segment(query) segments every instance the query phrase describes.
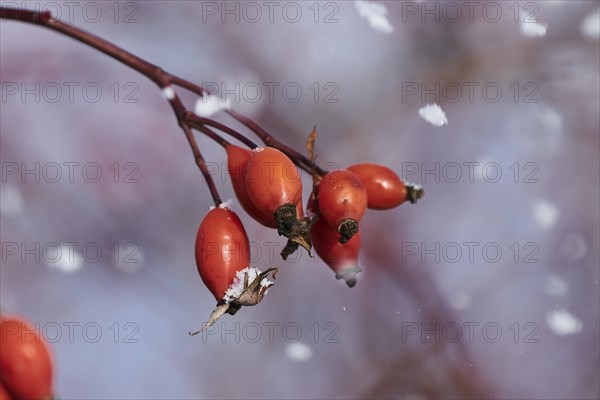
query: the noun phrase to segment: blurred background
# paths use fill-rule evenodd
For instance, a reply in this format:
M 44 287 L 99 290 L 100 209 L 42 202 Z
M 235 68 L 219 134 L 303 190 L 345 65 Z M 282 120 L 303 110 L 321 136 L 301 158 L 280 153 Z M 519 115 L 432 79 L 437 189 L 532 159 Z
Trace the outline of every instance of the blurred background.
M 191 339 L 187 332 L 200 327 L 214 307 L 214 298 L 199 279 L 192 254 L 197 227 L 212 202 L 185 139 L 160 91 L 146 78 L 98 52 L 50 30 L 11 21 L 0 21 L 2 103 L 0 123 L 2 175 L 0 212 L 2 251 L 0 298 L 3 312 L 21 315 L 38 325 L 54 350 L 56 393 L 60 399 L 331 398 L 483 398 L 590 399 L 600 397 L 599 292 L 600 151 L 599 8 L 596 1 L 490 2 L 328 2 L 37 2 L 27 3 L 107 39 L 177 75 L 206 86 L 289 145 L 303 151 L 307 135 L 316 123 L 318 163 L 329 167 L 369 161 L 386 164 L 408 180 L 423 184 L 426 195 L 419 203 L 384 212 L 368 211 L 363 223 L 362 273 L 355 288 L 349 289 L 321 262 L 302 253 L 285 262 L 278 257 L 285 240 L 248 218 L 235 203 L 251 239 L 253 266 L 281 268 L 275 285 L 260 305 L 222 318 L 212 330 Z M 197 134 L 223 198 L 233 198 L 222 148 Z M 449 124 L 439 127 L 425 122 L 417 110 L 435 102 L 444 110 Z M 193 110 L 196 96 L 179 91 L 188 108 Z M 214 118 L 243 130 L 241 126 L 221 113 Z M 5 1 L 3 6 L 24 7 L 25 3 Z M 305 201 L 311 182 L 305 173 Z

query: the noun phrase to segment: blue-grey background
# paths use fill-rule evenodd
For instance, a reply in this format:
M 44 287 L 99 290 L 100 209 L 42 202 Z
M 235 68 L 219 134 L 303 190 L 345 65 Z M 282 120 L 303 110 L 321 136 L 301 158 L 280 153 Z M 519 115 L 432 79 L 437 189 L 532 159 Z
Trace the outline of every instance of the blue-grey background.
M 56 392 L 60 399 L 197 398 L 593 398 L 599 397 L 599 97 L 599 39 L 582 26 L 599 11 L 595 1 L 477 2 L 471 16 L 464 2 L 384 2 L 393 31 L 389 35 L 371 28 L 352 2 L 255 2 L 74 2 L 28 2 L 109 40 L 167 70 L 198 83 L 226 89 L 234 107 L 257 121 L 283 141 L 301 150 L 312 127 L 318 124 L 317 161 L 342 166 L 361 161 L 381 162 L 425 187 L 426 197 L 416 205 L 407 204 L 387 212 L 369 212 L 363 221 L 362 269 L 358 286 L 348 290 L 324 264 L 303 254 L 285 263 L 277 256 L 285 241 L 239 212 L 253 244 L 253 265 L 281 267 L 274 287 L 259 306 L 223 318 L 210 334 L 191 338 L 186 333 L 202 325 L 215 303 L 194 268 L 193 247 L 197 227 L 212 201 L 168 104 L 150 81 L 100 53 L 49 30 L 10 21 L 0 21 L 1 119 L 1 304 L 3 312 L 19 314 L 36 324 L 53 344 Z M 222 148 L 197 135 L 224 198 L 232 197 Z M 437 128 L 419 118 L 418 108 L 435 101 L 445 110 L 450 124 Z M 523 12 L 548 27 L 545 37 L 528 37 L 522 33 Z M 75 259 L 56 259 L 54 242 L 75 250 Z M 191 110 L 197 98 L 178 90 Z M 217 119 L 243 129 L 222 114 Z M 23 2 L 1 2 L 9 6 L 23 7 Z M 305 199 L 311 182 L 305 174 Z

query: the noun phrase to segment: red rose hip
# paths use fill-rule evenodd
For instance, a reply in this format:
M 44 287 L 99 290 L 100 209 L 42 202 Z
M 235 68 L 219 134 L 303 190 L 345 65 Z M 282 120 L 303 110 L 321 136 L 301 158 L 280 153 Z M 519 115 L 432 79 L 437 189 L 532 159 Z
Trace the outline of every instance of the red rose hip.
M 235 145 L 229 144 L 226 147 L 228 167 L 228 172 L 231 178 L 232 184 L 236 197 L 244 210 L 248 215 L 261 224 L 270 228 L 277 228 L 277 224 L 273 214 L 266 213 L 259 209 L 251 200 L 246 185 L 246 172 L 248 163 L 253 153 L 251 150 L 245 149 Z M 303 213 L 301 201 L 296 204 L 296 212 L 298 220 L 303 217 Z
M 336 273 L 336 278 L 344 280 L 349 287 L 354 287 L 357 281 L 356 276 L 361 270 L 357 263 L 361 244 L 361 235 L 359 230 L 345 243 L 339 243 L 339 233 L 320 217 L 315 224 L 311 227 L 311 239 L 316 252 L 321 259 Z
M 235 145 L 230 144 L 226 146 L 228 168 L 228 172 L 231 178 L 233 188 L 236 196 L 242 207 L 248 214 L 251 217 L 261 224 L 270 228 L 276 228 L 276 222 L 272 214 L 266 213 L 259 209 L 250 199 L 246 185 L 246 169 L 252 155 L 252 151 Z
M 279 233 L 287 238 L 296 245 L 300 245 L 310 251 L 310 235 L 307 221 L 299 217 L 298 207 L 301 208 L 302 192 L 302 183 L 300 174 L 291 159 L 282 152 L 272 147 L 254 149 L 246 168 L 246 186 L 249 197 L 255 206 L 263 213 L 273 216 Z
M 368 208 L 373 209 L 384 210 L 394 208 L 408 200 L 414 203 L 423 196 L 423 191 L 419 186 L 415 185 L 407 184 L 391 169 L 382 165 L 373 163 L 363 163 L 350 166 L 346 168 L 356 174 L 362 181 L 367 191 L 368 199 Z
M 201 223 L 197 233 L 195 248 L 195 256 L 198 271 L 204 283 L 215 297 L 217 301 L 221 301 L 226 291 L 234 280 L 237 273 L 250 265 L 250 250 L 248 237 L 240 219 L 231 209 L 218 207 L 210 210 Z
M 366 189 L 359 177 L 355 174 L 347 170 L 336 170 L 325 175 L 318 185 L 318 200 L 319 214 L 333 228 L 340 234 L 339 241 L 343 243 L 347 242 L 358 230 L 358 223 L 362 218 L 366 210 L 368 202 Z
M 9 316 L 0 316 L 0 325 L 1 348 L 0 355 L 0 381 L 8 393 L 16 399 L 51 399 L 53 395 L 53 362 L 50 347 L 40 333 L 28 322 L 20 318 Z
M 212 325 L 225 313 L 233 315 L 243 306 L 252 306 L 257 304 L 261 301 L 269 287 L 273 285 L 267 278 L 272 272 L 273 278 L 278 269 L 270 268 L 263 272 L 249 267 L 250 259 L 250 250 L 249 241 L 245 230 L 238 216 L 224 205 L 210 210 L 201 223 L 197 233 L 195 248 L 195 257 L 198 271 L 203 281 L 217 301 L 217 306 L 211 314 L 201 330 L 189 334 L 195 335 Z

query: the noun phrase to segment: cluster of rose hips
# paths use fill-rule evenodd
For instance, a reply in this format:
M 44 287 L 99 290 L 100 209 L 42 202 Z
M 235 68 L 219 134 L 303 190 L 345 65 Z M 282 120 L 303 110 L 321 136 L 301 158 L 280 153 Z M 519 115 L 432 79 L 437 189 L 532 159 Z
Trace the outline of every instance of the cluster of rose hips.
M 406 183 L 392 170 L 382 165 L 370 163 L 355 164 L 347 168 L 319 174 L 313 170 L 313 189 L 307 203 L 305 216 L 302 201 L 302 180 L 294 161 L 283 152 L 273 147 L 258 147 L 250 150 L 228 143 L 224 145 L 227 155 L 228 171 L 237 200 L 248 215 L 261 224 L 269 228 L 277 229 L 279 235 L 287 237 L 288 242 L 281 254 L 284 260 L 301 246 L 310 253 L 313 245 L 317 254 L 335 273 L 337 279 L 343 279 L 349 287 L 355 286 L 359 272 L 358 259 L 361 243 L 360 222 L 368 208 L 382 210 L 394 208 L 408 200 L 414 204 L 424 193 L 418 185 Z M 211 209 L 201 223 L 196 237 L 195 256 L 198 270 L 203 281 L 217 300 L 217 306 L 202 329 L 194 333 L 198 333 L 210 326 L 225 313 L 234 314 L 243 306 L 251 306 L 259 303 L 268 289 L 274 283 L 268 280 L 270 273 L 274 279 L 278 268 L 271 268 L 263 272 L 250 267 L 250 248 L 248 236 L 238 216 L 225 203 Z
M 53 399 L 53 363 L 50 347 L 43 337 L 27 320 L 14 316 L 0 315 L 0 400 Z
M 316 130 L 309 137 L 309 159 L 279 142 L 253 121 L 226 107 L 228 114 L 243 124 L 263 140 L 267 147 L 261 148 L 235 130 L 212 119 L 200 116 L 186 109 L 173 87 L 178 86 L 206 99 L 210 95 L 204 88 L 170 73 L 97 36 L 53 18 L 51 13 L 0 7 L 0 18 L 41 25 L 71 37 L 112 57 L 144 75 L 158 85 L 171 106 L 192 150 L 196 163 L 204 176 L 216 206 L 206 215 L 199 228 L 195 244 L 197 268 L 202 279 L 217 300 L 217 306 L 202 329 L 212 324 L 224 313 L 234 314 L 243 306 L 250 306 L 259 303 L 272 283 L 268 278 L 276 276 L 277 268 L 270 268 L 263 272 L 250 267 L 250 247 L 246 232 L 238 216 L 222 203 L 191 129 L 198 130 L 225 147 L 228 158 L 228 166 L 236 196 L 244 209 L 251 217 L 266 227 L 277 229 L 279 234 L 289 239 L 281 254 L 284 260 L 302 245 L 310 254 L 313 244 L 319 257 L 342 279 L 351 287 L 356 284 L 356 274 L 361 271 L 357 264 L 361 241 L 359 223 L 367 208 L 380 209 L 394 208 L 409 199 L 413 203 L 424 194 L 420 187 L 403 182 L 392 170 L 378 164 L 357 164 L 342 170 L 328 172 L 318 168 L 314 162 L 314 144 Z M 306 216 L 303 211 L 301 178 L 296 165 L 310 171 L 313 176 L 313 190 L 308 202 Z M 247 150 L 231 144 L 216 134 L 211 128 L 220 130 L 244 143 L 254 150 Z
M 267 278 L 276 276 L 277 268 L 270 268 L 262 272 L 250 266 L 250 248 L 247 234 L 238 216 L 222 203 L 191 130 L 199 130 L 225 147 L 234 191 L 244 210 L 256 221 L 288 238 L 288 243 L 281 254 L 284 260 L 301 246 L 310 253 L 313 245 L 320 258 L 352 288 L 356 283 L 356 275 L 361 271 L 357 263 L 361 242 L 360 222 L 367 208 L 378 209 L 394 208 L 409 199 L 413 203 L 424 194 L 417 185 L 406 184 L 391 169 L 375 164 L 357 164 L 342 170 L 328 172 L 316 167 L 312 153 L 310 160 L 279 142 L 253 121 L 229 109 L 227 113 L 259 136 L 268 147 L 259 148 L 247 138 L 225 125 L 187 110 L 173 87 L 177 86 L 203 97 L 209 95 L 205 89 L 160 68 L 99 37 L 54 18 L 47 12 L 0 7 L 0 20 L 9 19 L 43 26 L 71 37 L 110 56 L 144 75 L 157 84 L 168 101 L 188 141 L 197 164 L 204 176 L 216 206 L 205 216 L 198 230 L 195 247 L 197 268 L 202 279 L 217 301 L 217 306 L 202 329 L 209 326 L 225 313 L 234 314 L 242 307 L 258 304 L 273 283 Z M 17 319 L 6 319 L 0 315 L 2 346 L 0 357 L 0 399 L 48 399 L 52 397 L 52 357 L 44 340 L 27 322 Z M 307 204 L 306 217 L 303 211 L 301 178 L 296 165 L 313 174 L 313 190 Z M 231 144 L 218 136 L 211 128 L 220 130 L 236 138 L 254 150 L 247 150 Z M 7 335 L 11 327 L 16 328 L 20 335 Z M 314 153 L 314 138 L 308 152 Z

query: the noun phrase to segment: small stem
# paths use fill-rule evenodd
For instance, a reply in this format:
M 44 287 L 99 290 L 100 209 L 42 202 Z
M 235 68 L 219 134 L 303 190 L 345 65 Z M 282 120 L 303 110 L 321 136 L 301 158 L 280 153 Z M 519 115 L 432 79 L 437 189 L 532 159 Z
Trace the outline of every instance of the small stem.
M 98 36 L 53 18 L 50 12 L 41 12 L 0 7 L 0 19 L 10 19 L 43 26 L 72 38 L 89 46 L 117 60 L 142 74 L 152 81 L 163 90 L 171 85 L 173 76 L 158 67 Z M 191 130 L 190 124 L 186 119 L 188 112 L 177 95 L 173 94 L 168 100 L 187 139 L 197 164 L 206 181 L 216 206 L 221 205 L 221 199 L 213 179 L 208 170 L 203 157 Z M 216 134 L 211 132 L 202 131 L 214 139 Z M 177 81 L 187 84 L 183 79 Z M 223 139 L 217 141 L 223 145 Z
M 195 161 L 197 165 L 201 171 L 205 179 L 210 192 L 216 207 L 218 207 L 222 202 L 214 181 L 205 163 L 205 161 L 198 147 L 192 132 L 189 126 L 186 123 L 182 124 L 182 128 L 189 143 L 191 148 L 194 155 Z
M 197 129 L 197 126 L 208 125 L 220 130 L 230 136 L 238 140 L 243 143 L 248 147 L 253 149 L 259 146 L 248 138 L 242 134 L 235 130 L 217 121 L 211 119 L 200 117 L 195 114 L 191 112 L 188 112 L 185 117 L 186 121 L 193 127 Z
M 209 128 L 201 124 L 199 124 L 196 126 L 191 122 L 188 124 L 193 128 L 199 131 L 211 139 L 219 144 L 224 148 L 226 148 L 226 147 L 231 144 L 225 139 Z
M 233 110 L 227 110 L 226 112 L 235 119 L 240 122 L 252 131 L 267 145 L 278 149 L 286 154 L 297 165 L 309 173 L 315 172 L 323 177 L 328 172 L 317 166 L 313 161 L 286 145 L 276 139 L 264 129 L 254 121 L 240 114 Z M 184 79 L 176 76 L 170 76 L 170 80 L 173 84 L 183 88 L 199 96 L 203 96 L 210 93 L 202 87 Z
M 174 75 L 170 75 L 170 79 L 173 84 L 183 88 L 197 95 L 202 97 L 206 94 L 210 94 L 208 91 L 200 86 L 182 78 Z
M 235 119 L 243 124 L 251 130 L 267 145 L 278 149 L 284 153 L 293 160 L 296 165 L 310 173 L 316 172 L 323 177 L 328 172 L 313 163 L 305 156 L 294 149 L 282 143 L 270 134 L 254 121 L 232 110 L 225 111 Z
M 146 61 L 139 57 L 93 34 L 53 18 L 48 18 L 42 25 L 61 33 L 85 44 L 115 59 L 137 71 L 147 77 L 158 85 L 164 87 L 169 83 L 168 75 L 159 67 Z
M 111 57 L 144 75 L 162 89 L 175 85 L 202 96 L 208 93 L 204 88 L 189 81 L 164 71 L 159 67 L 125 50 L 102 38 L 74 26 L 53 18 L 50 12 L 41 12 L 4 7 L 0 7 L 0 19 L 9 19 L 42 26 L 60 33 L 87 45 Z M 199 117 L 187 110 L 175 93 L 174 97 L 168 99 L 174 111 L 179 124 L 184 131 L 198 165 L 205 177 L 215 201 L 221 201 L 211 178 L 207 176 L 205 164 L 194 137 L 191 133 L 190 128 L 198 129 L 222 145 L 226 142 L 221 139 L 216 139 L 214 131 L 199 129 L 205 125 L 212 126 L 235 138 L 251 148 L 258 147 L 255 143 L 237 131 L 213 120 Z M 299 167 L 310 173 L 316 173 L 322 176 L 328 173 L 306 157 L 292 148 L 279 141 L 252 120 L 232 110 L 227 110 L 230 115 L 254 132 L 267 145 L 278 149 L 285 153 Z
M 9 19 L 40 25 L 44 25 L 51 18 L 51 13 L 48 11 L 42 12 L 27 10 L 15 9 L 17 8 L 0 7 L 0 20 Z

